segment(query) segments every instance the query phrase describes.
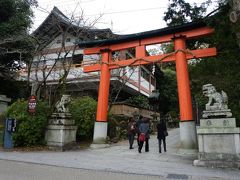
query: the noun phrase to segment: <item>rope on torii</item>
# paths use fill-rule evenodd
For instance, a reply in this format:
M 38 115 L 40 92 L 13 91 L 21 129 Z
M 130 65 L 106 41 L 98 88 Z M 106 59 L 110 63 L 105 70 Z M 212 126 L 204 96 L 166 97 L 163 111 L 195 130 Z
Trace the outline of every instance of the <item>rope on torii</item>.
M 134 62 L 131 62 L 128 66 L 134 65 L 136 62 L 140 61 L 144 61 L 150 63 L 155 63 L 160 62 L 169 57 L 174 55 L 175 54 L 179 52 L 184 52 L 182 53 L 193 55 L 191 56 L 195 59 L 200 59 L 195 56 L 197 55 L 194 55 L 194 53 L 188 49 L 177 49 L 179 50 L 175 50 L 174 52 L 169 53 L 163 57 L 159 59 L 153 60 L 148 60 L 144 58 L 140 58 L 135 60 L 132 61 Z M 114 62 L 114 63 L 103 62 L 101 60 L 99 64 L 102 65 L 100 64 L 115 65 L 119 67 L 119 68 L 124 67 L 126 67 L 126 65 L 122 65 L 118 63 Z

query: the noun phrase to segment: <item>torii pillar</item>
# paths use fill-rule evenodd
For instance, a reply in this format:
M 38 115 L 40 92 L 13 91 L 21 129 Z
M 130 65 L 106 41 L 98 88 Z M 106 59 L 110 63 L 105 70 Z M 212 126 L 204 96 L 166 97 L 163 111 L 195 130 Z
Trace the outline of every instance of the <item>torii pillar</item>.
M 173 42 L 174 40 L 174 48 L 176 52 L 175 56 L 176 70 L 177 79 L 178 95 L 179 102 L 180 116 L 180 125 L 179 123 L 180 131 L 180 140 L 181 146 L 180 144 L 181 149 L 196 149 L 197 147 L 197 138 L 195 124 L 193 117 L 192 101 L 191 96 L 190 85 L 187 60 L 186 55 L 186 53 L 182 51 L 187 49 L 186 48 L 186 37 L 182 36 L 177 36 L 179 37 L 174 37 Z
M 94 127 L 93 145 L 94 144 L 104 144 L 106 140 L 107 134 L 107 129 L 108 125 L 107 121 L 108 103 L 109 92 L 110 84 L 110 74 L 109 63 L 111 60 L 111 51 L 108 50 L 110 49 L 103 49 L 102 51 L 101 49 L 102 59 L 101 72 L 99 88 L 98 96 L 97 111 L 96 119 Z

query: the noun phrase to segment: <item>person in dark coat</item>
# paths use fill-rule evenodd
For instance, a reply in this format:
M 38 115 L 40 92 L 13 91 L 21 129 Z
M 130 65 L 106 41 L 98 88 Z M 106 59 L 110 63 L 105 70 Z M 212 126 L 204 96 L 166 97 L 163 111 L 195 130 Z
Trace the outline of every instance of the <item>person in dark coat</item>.
M 140 144 L 139 139 L 140 131 L 139 133 L 139 128 L 141 124 L 143 121 L 143 116 L 140 115 L 136 123 L 136 129 L 137 135 L 137 139 L 138 147 Z
M 150 123 L 149 119 L 145 118 L 143 119 L 143 123 L 141 123 L 139 127 L 139 132 L 140 134 L 143 133 L 145 134 L 145 152 L 149 152 L 149 144 L 150 134 L 149 136 L 150 132 Z M 140 154 L 144 143 L 144 141 L 139 141 L 139 145 L 138 150 Z
M 158 134 L 157 135 L 159 146 L 159 153 L 161 153 L 161 142 L 163 141 L 164 152 L 166 152 L 166 143 L 167 129 L 165 121 L 162 119 L 161 119 L 159 123 L 157 125 L 157 130 Z
M 129 143 L 129 149 L 134 149 L 133 147 L 134 139 L 136 131 L 136 123 L 134 118 L 132 117 L 131 117 L 128 124 L 127 131 Z

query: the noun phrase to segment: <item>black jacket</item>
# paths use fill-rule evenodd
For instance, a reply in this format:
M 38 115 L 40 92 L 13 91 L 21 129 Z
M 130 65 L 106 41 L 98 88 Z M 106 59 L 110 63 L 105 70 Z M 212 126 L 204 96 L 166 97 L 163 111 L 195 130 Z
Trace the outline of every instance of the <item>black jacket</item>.
M 165 122 L 161 122 L 157 124 L 157 131 L 158 133 L 157 138 L 160 139 L 164 139 L 165 138 L 164 131 L 168 131 L 167 130 Z

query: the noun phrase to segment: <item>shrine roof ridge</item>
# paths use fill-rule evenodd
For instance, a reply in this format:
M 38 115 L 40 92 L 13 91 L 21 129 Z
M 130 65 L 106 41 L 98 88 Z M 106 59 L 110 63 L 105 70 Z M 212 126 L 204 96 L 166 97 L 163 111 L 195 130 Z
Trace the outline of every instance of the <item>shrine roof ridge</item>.
M 81 48 L 89 48 L 93 47 L 111 45 L 121 43 L 123 43 L 127 41 L 131 41 L 149 38 L 153 37 L 166 35 L 173 34 L 186 31 L 195 29 L 207 26 L 205 22 L 201 20 L 199 20 L 199 21 L 187 23 L 180 25 L 168 27 L 142 32 L 131 34 L 123 35 L 119 35 L 117 36 L 113 39 L 95 40 L 91 41 L 85 41 L 77 42 L 78 46 Z
M 94 27 L 90 27 L 85 24 L 80 22 L 79 24 L 78 24 L 71 19 L 70 19 L 65 15 L 56 7 L 55 6 L 42 23 L 41 23 L 37 29 L 32 32 L 32 36 L 36 38 L 39 42 L 39 43 L 42 48 L 38 48 L 41 49 L 43 48 L 59 35 L 61 34 L 61 32 L 59 26 L 60 26 L 64 29 L 68 29 L 68 33 L 69 33 L 75 36 L 83 36 L 79 38 L 88 38 L 92 39 L 96 36 L 100 36 L 100 38 L 104 38 L 110 36 L 115 36 L 109 28 L 103 29 L 98 29 Z
M 32 34 L 35 36 L 43 32 L 44 30 L 44 33 L 48 33 L 49 30 L 45 30 L 47 25 L 48 26 L 55 25 L 53 24 L 57 22 L 54 22 L 53 16 L 54 17 L 57 19 L 58 23 L 64 26 L 69 26 L 77 28 L 87 28 L 88 31 L 97 32 L 107 31 L 111 32 L 112 31 L 108 28 L 103 29 L 91 28 L 83 24 L 77 24 L 75 23 L 65 15 L 56 7 L 54 5 L 54 7 L 47 17 L 40 25 Z

